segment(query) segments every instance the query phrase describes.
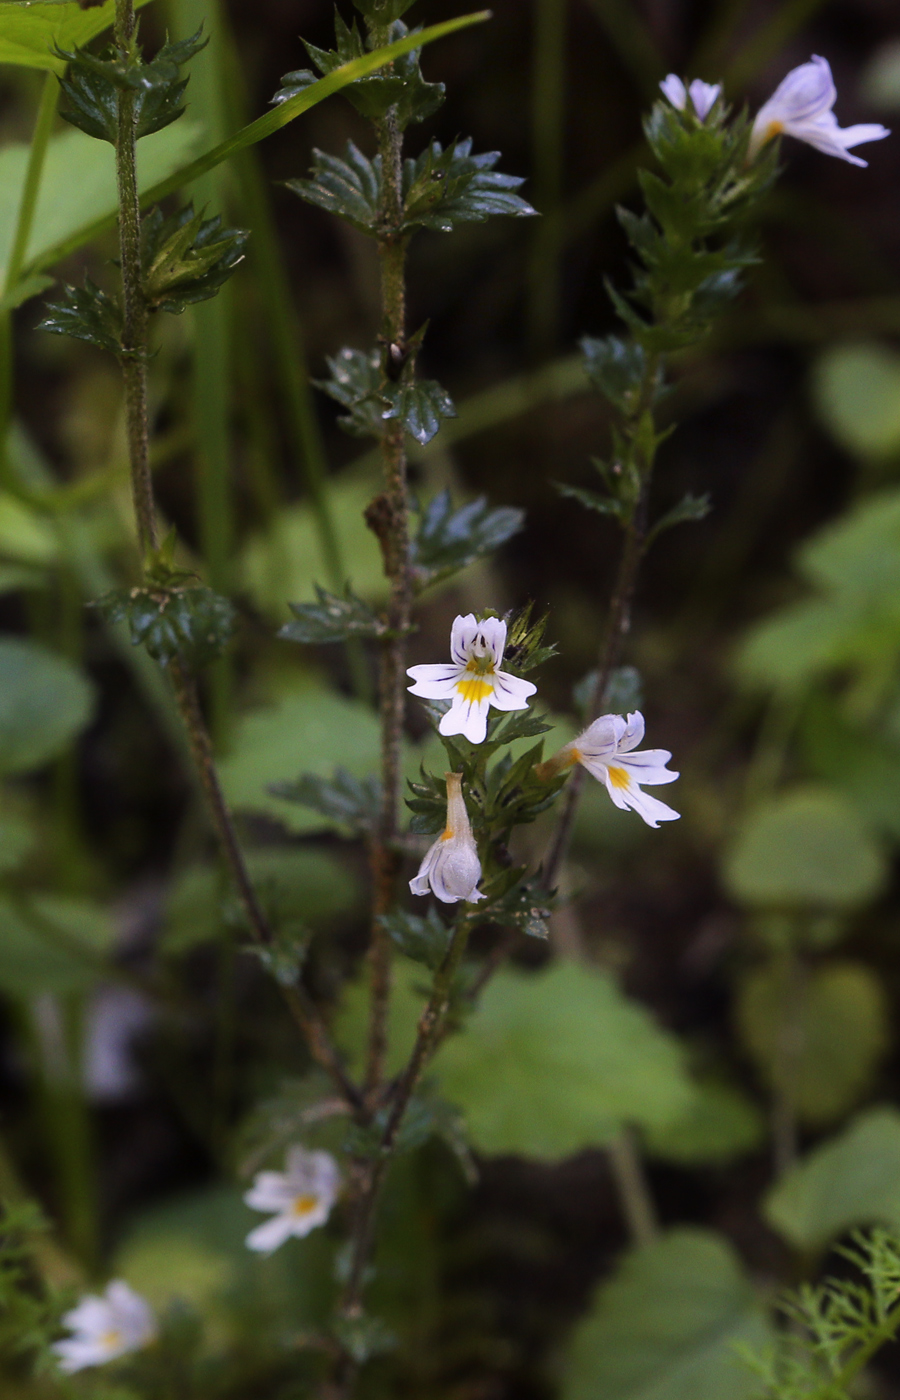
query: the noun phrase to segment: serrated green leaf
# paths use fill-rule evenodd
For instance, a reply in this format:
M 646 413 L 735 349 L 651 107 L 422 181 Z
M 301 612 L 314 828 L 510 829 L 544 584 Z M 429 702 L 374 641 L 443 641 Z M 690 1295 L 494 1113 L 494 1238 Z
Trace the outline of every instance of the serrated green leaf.
M 406 430 L 422 447 L 435 437 L 444 419 L 457 417 L 457 411 L 449 394 L 434 380 L 414 380 L 397 384 L 388 382 L 381 388 L 381 396 L 388 406 L 380 415 L 385 420 L 400 419 Z
M 854 1118 L 839 1135 L 819 1144 L 786 1172 L 764 1198 L 763 1212 L 768 1223 L 798 1251 L 819 1250 L 855 1226 L 881 1224 L 900 1231 L 900 1113 L 892 1106 L 872 1108 Z
M 803 1123 L 824 1124 L 837 1120 L 864 1095 L 889 1044 L 889 1016 L 883 988 L 866 965 L 844 960 L 831 962 L 814 970 L 797 989 L 787 984 L 785 972 L 776 965 L 761 968 L 743 978 L 736 1003 L 736 1019 L 741 1038 L 766 1084 L 789 1097 Z M 783 1046 L 786 1007 L 790 1007 L 794 1054 L 786 1058 Z
M 851 909 L 878 896 L 886 877 L 885 857 L 852 804 L 836 792 L 826 789 L 804 788 L 773 798 L 747 817 L 724 863 L 724 884 L 734 898 L 749 905 L 799 909 Z
M 610 1141 L 626 1122 L 644 1125 L 669 1123 L 685 1111 L 692 1095 L 679 1044 L 655 1025 L 646 1009 L 626 998 L 606 975 L 579 964 L 565 962 L 531 975 L 502 969 L 487 986 L 464 1034 L 449 1040 L 435 1063 L 443 1093 L 461 1109 L 473 1147 L 488 1154 L 511 1152 L 553 1160 Z
M 773 1338 L 762 1307 L 729 1240 L 711 1231 L 694 1228 L 681 1228 L 669 1231 L 652 1244 L 627 1254 L 613 1277 L 598 1288 L 586 1317 L 577 1325 L 563 1361 L 562 1400 L 667 1400 L 749 1400 L 759 1392 L 759 1378 L 739 1354 L 739 1348 L 762 1352 Z
M 91 720 L 95 702 L 94 687 L 71 662 L 33 642 L 5 637 L 0 640 L 0 773 L 19 773 L 38 768 L 63 751 Z
M 352 141 L 348 140 L 344 160 L 315 148 L 313 152 L 313 168 L 309 179 L 293 179 L 285 182 L 287 187 L 307 202 L 344 219 L 361 232 L 373 233 L 379 221 L 381 181 L 379 157 L 369 161 Z
M 494 215 L 526 217 L 537 213 L 528 202 L 514 192 L 524 183 L 524 178 L 506 175 L 494 170 L 501 152 L 487 152 L 473 157 L 471 139 L 457 141 L 445 149 L 435 140 L 416 158 L 405 161 L 403 174 L 404 226 L 408 231 L 420 226 L 447 233 L 459 222 L 481 222 Z
M 81 47 L 70 50 L 59 50 L 57 56 L 67 63 L 66 74 L 59 79 L 66 103 L 59 114 L 92 137 L 115 143 L 117 124 L 117 91 L 130 88 L 135 94 L 135 132 L 138 139 L 160 130 L 183 114 L 187 79 L 180 79 L 180 68 L 207 44 L 198 31 L 192 38 L 164 45 L 152 61 L 135 63 L 121 58 L 115 49 L 109 48 L 107 57 L 98 56 Z
M 296 781 L 272 783 L 268 789 L 273 796 L 301 804 L 355 831 L 366 832 L 373 829 L 381 814 L 381 786 L 378 777 L 357 778 L 339 766 L 330 779 L 316 774 L 304 774 Z
M 121 354 L 122 316 L 117 303 L 86 277 L 82 289 L 65 284 L 63 301 L 46 303 L 45 314 L 38 328 L 56 334 L 65 334 L 116 354 Z
M 304 644 L 331 643 L 344 641 L 350 637 L 376 637 L 384 634 L 386 626 L 367 604 L 353 594 L 348 585 L 342 598 L 316 585 L 317 602 L 304 604 L 289 603 L 294 618 L 279 630 L 279 637 Z
M 623 523 L 628 519 L 629 513 L 628 506 L 622 501 L 610 496 L 603 496 L 593 491 L 560 483 L 555 483 L 556 489 L 563 497 L 576 500 L 588 509 L 610 516 Z
M 143 284 L 145 297 L 150 308 L 180 314 L 187 306 L 213 297 L 243 259 L 249 230 L 223 228 L 220 216 L 204 219 L 202 213 L 194 215 L 192 203 L 167 218 L 157 206 L 143 221 Z
M 331 374 L 329 380 L 312 382 L 349 411 L 338 419 L 340 426 L 351 435 L 382 437 L 384 433 L 384 411 L 386 404 L 382 391 L 384 379 L 379 350 L 367 352 L 346 347 L 336 357 L 326 357 Z
M 26 4 L 7 0 L 0 4 L 0 64 L 13 64 L 62 73 L 66 64 L 57 57 L 57 49 L 70 49 L 84 45 L 115 22 L 115 0 L 88 8 L 83 7 L 77 0 L 47 0 Z M 135 8 L 139 9 L 150 0 L 136 0 Z
M 108 623 L 127 623 L 133 646 L 143 645 L 149 654 L 163 666 L 177 658 L 199 668 L 221 656 L 235 631 L 237 615 L 230 601 L 202 585 L 152 586 L 115 590 L 98 600 L 95 605 Z
M 418 587 L 424 588 L 466 567 L 477 559 L 489 555 L 524 527 L 524 511 L 511 507 L 491 507 L 484 496 L 455 509 L 448 489 L 435 497 L 421 513 L 419 528 L 411 545 L 411 562 Z
M 431 907 L 423 918 L 402 910 L 380 917 L 379 923 L 387 932 L 400 951 L 414 962 L 422 963 L 434 972 L 443 961 L 449 948 L 452 935 L 452 927 L 445 924 L 435 908 Z
M 546 893 L 538 888 L 535 883 L 526 881 L 518 883 L 498 900 L 491 899 L 490 906 L 483 906 L 486 919 L 501 925 L 516 927 L 527 936 L 545 940 L 549 938 L 549 919 L 552 911 L 551 902 Z
M 679 503 L 657 520 L 648 533 L 647 547 L 663 532 L 681 523 L 702 521 L 709 514 L 712 508 L 710 494 L 706 493 L 698 497 L 688 492 Z
M 620 412 L 627 415 L 632 412 L 640 394 L 646 372 L 647 362 L 646 353 L 640 344 L 615 335 L 611 335 L 601 339 L 585 337 L 579 342 L 584 358 L 585 372 L 590 380 Z M 655 383 L 654 398 L 662 388 L 662 373 L 658 369 Z

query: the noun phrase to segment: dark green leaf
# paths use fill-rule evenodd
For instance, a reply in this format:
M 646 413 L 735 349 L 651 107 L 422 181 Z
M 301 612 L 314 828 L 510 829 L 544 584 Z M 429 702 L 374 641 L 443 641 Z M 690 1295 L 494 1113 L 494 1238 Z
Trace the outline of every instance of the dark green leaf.
M 347 413 L 339 417 L 338 422 L 349 433 L 355 436 L 383 436 L 385 401 L 381 392 L 383 377 L 380 353 L 376 350 L 366 352 L 344 347 L 337 356 L 326 358 L 332 376 L 326 381 L 312 381 L 321 389 L 345 408 Z
M 507 642 L 504 657 L 504 668 L 523 676 L 555 655 L 557 650 L 555 645 L 546 646 L 542 644 L 549 616 L 549 611 L 532 621 L 533 603 L 529 602 L 526 606 L 512 613 L 508 618 Z
M 421 767 L 421 782 L 408 780 L 408 785 L 413 796 L 406 799 L 406 805 L 414 815 L 410 823 L 410 833 L 417 835 L 430 835 L 442 830 L 446 824 L 446 785 L 444 780 L 433 774 L 427 772 Z
M 647 546 L 660 534 L 679 523 L 703 520 L 712 510 L 710 494 L 706 493 L 698 497 L 688 493 L 680 502 L 657 521 L 648 533 Z
M 549 938 L 548 921 L 552 911 L 552 902 L 546 892 L 537 890 L 533 882 L 524 882 L 515 886 L 499 900 L 492 903 L 487 912 L 491 922 L 518 928 L 526 935 L 544 940 Z
M 304 774 L 296 781 L 271 784 L 268 790 L 277 796 L 304 805 L 352 828 L 364 832 L 372 829 L 378 820 L 381 807 L 381 787 L 378 779 L 374 777 L 358 779 L 342 768 L 337 768 L 331 779 L 312 774 Z
M 87 277 L 82 289 L 63 284 L 64 300 L 47 304 L 45 315 L 38 328 L 57 334 L 66 334 L 117 354 L 121 353 L 121 314 L 118 305 Z
M 438 433 L 443 419 L 457 417 L 457 412 L 450 395 L 434 380 L 413 380 L 412 382 L 395 384 L 388 382 L 380 392 L 389 406 L 381 415 L 386 420 L 399 418 L 410 435 L 422 445 L 426 444 Z
M 377 123 L 392 106 L 401 130 L 414 121 L 422 121 L 435 112 L 444 100 L 445 85 L 425 83 L 419 65 L 421 50 L 413 50 L 394 61 L 391 72 L 375 74 L 349 85 L 344 93 L 358 111 L 369 120 Z M 367 50 L 355 21 L 349 28 L 336 11 L 335 18 L 336 50 L 323 50 L 307 42 L 305 46 L 312 61 L 324 76 L 342 65 L 363 56 Z M 272 101 L 283 102 L 314 80 L 313 75 L 301 70 L 284 76 L 281 88 Z M 391 22 L 387 42 L 395 42 L 410 33 L 404 23 Z M 402 10 L 394 3 L 395 14 L 385 14 L 381 22 L 398 21 Z
M 160 130 L 181 115 L 185 106 L 183 98 L 188 81 L 180 79 L 180 70 L 205 44 L 199 30 L 190 39 L 173 43 L 166 43 L 150 63 L 124 61 L 114 49 L 108 50 L 110 57 L 99 57 L 84 49 L 58 53 L 68 64 L 67 74 L 60 81 L 67 104 L 60 115 L 92 136 L 115 143 L 117 123 L 117 90 L 128 89 L 134 90 L 136 133 L 138 138 Z
M 382 24 L 398 19 L 410 8 L 415 0 L 354 0 L 357 9 L 366 16 L 377 23 Z
M 386 629 L 385 625 L 368 605 L 354 595 L 348 585 L 342 598 L 316 585 L 318 603 L 288 604 L 295 617 L 280 629 L 279 637 L 306 644 L 339 642 L 351 637 L 373 637 L 382 635 Z
M 380 160 L 376 157 L 372 162 L 352 142 L 348 140 L 344 160 L 317 149 L 313 151 L 314 165 L 309 179 L 295 179 L 285 182 L 287 187 L 307 202 L 344 219 L 361 232 L 372 234 L 378 227 L 381 192 Z
M 496 549 L 524 527 L 524 511 L 511 507 L 491 508 L 483 496 L 454 510 L 450 493 L 446 490 L 433 499 L 422 513 L 419 529 L 412 545 L 411 561 L 417 583 L 422 588 L 448 576 Z
M 23 638 L 0 637 L 0 774 L 12 774 L 26 772 L 40 767 L 63 752 L 91 721 L 95 699 L 93 688 L 86 676 L 67 659 Z
M 180 314 L 187 305 L 213 297 L 244 257 L 244 250 L 249 234 L 248 230 L 223 228 L 220 216 L 205 220 L 202 213 L 194 215 L 193 204 L 189 205 L 167 218 L 157 206 L 143 223 L 143 243 L 144 291 L 149 307 Z
M 593 491 L 560 483 L 555 483 L 557 491 L 564 497 L 579 501 L 585 507 L 601 514 L 609 515 L 623 523 L 627 521 L 629 513 L 627 503 L 610 496 L 603 496 Z
M 638 400 L 646 373 L 647 361 L 642 345 L 613 335 L 601 339 L 586 337 L 581 340 L 580 346 L 584 355 L 584 368 L 589 379 L 621 413 L 630 414 Z M 658 370 L 656 375 L 653 397 L 657 396 L 662 387 L 662 372 Z
M 458 222 L 480 222 L 494 215 L 533 216 L 537 211 L 514 191 L 524 183 L 522 178 L 503 174 L 493 169 L 500 157 L 500 152 L 490 152 L 475 156 L 471 154 L 472 140 L 460 140 L 445 149 L 434 140 L 419 157 L 405 161 L 403 186 L 405 228 L 420 226 L 448 233 Z
M 112 623 L 125 622 L 129 628 L 133 645 L 144 645 L 149 654 L 163 665 L 177 657 L 195 666 L 204 666 L 221 655 L 230 640 L 236 626 L 236 613 L 230 602 L 204 585 L 187 586 L 155 586 L 113 590 L 95 603 L 106 621 Z
M 414 961 L 422 963 L 435 972 L 440 966 L 449 948 L 453 929 L 444 923 L 437 911 L 432 906 L 423 918 L 402 910 L 380 917 L 379 922 L 402 953 Z
M 272 943 L 266 946 L 251 944 L 245 945 L 245 950 L 257 956 L 266 970 L 281 987 L 291 987 L 297 985 L 308 951 L 311 935 L 308 930 L 296 926 L 278 929 Z

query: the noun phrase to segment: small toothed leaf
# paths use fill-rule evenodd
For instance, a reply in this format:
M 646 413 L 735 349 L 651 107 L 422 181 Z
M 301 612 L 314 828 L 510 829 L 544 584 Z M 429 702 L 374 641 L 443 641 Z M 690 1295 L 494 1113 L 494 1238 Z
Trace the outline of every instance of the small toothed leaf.
M 380 159 L 369 160 L 352 141 L 348 140 L 343 159 L 317 149 L 313 151 L 313 168 L 309 179 L 293 179 L 285 182 L 287 187 L 307 202 L 344 219 L 361 232 L 373 234 L 378 225 L 381 194 Z
M 386 403 L 381 391 L 383 379 L 380 354 L 378 350 L 368 352 L 346 347 L 336 356 L 326 358 L 332 376 L 326 381 L 312 381 L 348 411 L 337 419 L 339 424 L 350 435 L 383 437 L 385 431 L 383 415 Z
M 102 57 L 80 48 L 70 52 L 60 50 L 58 56 L 67 62 L 67 72 L 60 80 L 64 98 L 63 117 L 93 137 L 115 143 L 117 126 L 117 91 L 130 88 L 135 94 L 135 130 L 137 138 L 156 132 L 177 119 L 185 110 L 184 95 L 188 79 L 180 79 L 180 68 L 207 44 L 199 30 L 191 38 L 163 46 L 149 63 L 124 61 L 112 47 Z
M 490 507 L 484 496 L 455 509 L 449 491 L 445 490 L 433 499 L 422 513 L 419 529 L 412 544 L 411 561 L 417 584 L 422 588 L 454 573 L 495 550 L 523 528 L 525 511 L 512 507 Z
M 357 778 L 339 766 L 330 779 L 312 774 L 303 774 L 297 781 L 271 784 L 268 789 L 273 795 L 304 805 L 356 831 L 366 832 L 372 829 L 379 819 L 381 808 L 381 785 L 376 777 Z
M 708 515 L 712 508 L 710 494 L 706 493 L 698 497 L 688 492 L 680 502 L 657 521 L 648 534 L 647 543 L 651 543 L 658 535 L 680 523 L 701 521 Z
M 423 446 L 438 433 L 443 419 L 457 417 L 457 411 L 449 394 L 435 380 L 415 380 L 409 383 L 387 384 L 381 389 L 381 396 L 390 406 L 381 413 L 384 420 L 399 418 L 410 435 Z
M 133 645 L 143 645 L 151 656 L 164 666 L 174 659 L 184 660 L 193 666 L 203 666 L 221 656 L 232 637 L 236 624 L 236 610 L 227 599 L 202 585 L 153 586 L 110 591 L 94 604 L 106 621 L 112 623 L 125 622 L 129 628 Z
M 84 287 L 77 288 L 64 283 L 62 301 L 47 303 L 43 320 L 39 323 L 39 328 L 55 334 L 65 334 L 117 354 L 121 353 L 122 319 L 118 304 L 86 277 Z
M 219 215 L 206 220 L 189 205 L 167 218 L 157 206 L 143 222 L 143 242 L 144 292 L 149 307 L 180 314 L 187 305 L 208 299 L 215 295 L 243 259 L 249 230 L 223 228 Z
M 279 635 L 285 639 L 307 644 L 338 642 L 351 637 L 369 637 L 383 635 L 386 626 L 368 605 L 354 595 L 348 586 L 343 597 L 332 593 L 316 585 L 318 603 L 288 604 L 295 617 L 280 629 Z
M 598 493 L 587 489 L 571 486 L 564 483 L 555 483 L 557 490 L 563 497 L 576 500 L 589 509 L 612 517 L 623 523 L 627 521 L 629 514 L 628 509 L 625 503 L 611 496 L 603 496 Z
M 449 948 L 453 931 L 451 926 L 445 924 L 435 908 L 431 907 L 424 917 L 400 910 L 380 918 L 379 922 L 402 953 L 414 961 L 422 963 L 433 971 L 437 970 L 443 961 Z
M 534 215 L 537 211 L 515 191 L 525 182 L 522 178 L 494 171 L 501 152 L 488 152 L 475 156 L 471 154 L 472 140 L 459 140 L 445 149 L 434 140 L 419 157 L 405 161 L 403 183 L 405 228 L 410 229 L 419 226 L 447 232 L 458 222 L 481 222 L 495 214 L 522 217 Z

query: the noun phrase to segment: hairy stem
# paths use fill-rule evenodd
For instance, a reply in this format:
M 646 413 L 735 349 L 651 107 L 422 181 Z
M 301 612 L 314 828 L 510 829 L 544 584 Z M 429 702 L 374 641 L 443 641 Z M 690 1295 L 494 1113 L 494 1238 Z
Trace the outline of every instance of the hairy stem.
M 122 87 L 117 91 L 117 116 L 116 165 L 119 200 L 120 255 L 123 293 L 123 341 L 122 362 L 126 406 L 127 434 L 135 510 L 142 553 L 159 548 L 149 455 L 146 370 L 148 319 L 141 274 L 140 217 L 136 178 L 136 130 L 134 90 Z M 212 824 L 254 939 L 265 946 L 273 941 L 273 935 L 250 878 L 216 771 L 209 733 L 204 720 L 194 679 L 177 659 L 169 667 L 177 706 L 187 731 L 191 752 L 208 805 Z M 357 1110 L 361 1107 L 360 1093 L 344 1071 L 315 1005 L 301 985 L 282 989 L 289 1008 L 317 1062 L 327 1071 L 350 1105 Z M 138 62 L 133 0 L 117 0 L 115 38 L 121 56 L 125 61 Z
M 409 507 L 407 489 L 407 463 L 402 420 L 390 420 L 382 444 L 384 491 L 368 509 L 366 519 L 379 538 L 390 587 L 388 610 L 388 634 L 382 646 L 379 695 L 380 701 L 382 804 L 379 825 L 370 849 L 373 880 L 373 921 L 370 946 L 371 1010 L 365 1088 L 374 1092 L 383 1078 L 391 978 L 391 942 L 379 919 L 390 910 L 399 861 L 394 851 L 401 780 L 401 750 L 405 704 L 406 637 L 410 624 L 411 586 L 409 563 Z M 405 284 L 406 238 L 402 232 L 402 134 L 393 108 L 378 125 L 383 195 L 378 249 L 381 273 L 383 361 L 386 379 L 396 373 L 406 355 L 406 295 Z
M 619 662 L 624 642 L 631 628 L 633 602 L 646 543 L 648 500 L 652 477 L 653 457 L 641 443 L 646 434 L 639 432 L 651 407 L 656 388 L 660 365 L 659 356 L 648 355 L 638 401 L 625 427 L 625 434 L 631 445 L 632 460 L 640 479 L 640 490 L 625 529 L 620 558 L 598 662 L 598 669 L 587 712 L 589 723 L 601 713 L 613 673 Z M 541 876 L 542 887 L 546 890 L 554 889 L 567 853 L 584 779 L 584 769 L 577 764 L 565 792 L 559 820 Z

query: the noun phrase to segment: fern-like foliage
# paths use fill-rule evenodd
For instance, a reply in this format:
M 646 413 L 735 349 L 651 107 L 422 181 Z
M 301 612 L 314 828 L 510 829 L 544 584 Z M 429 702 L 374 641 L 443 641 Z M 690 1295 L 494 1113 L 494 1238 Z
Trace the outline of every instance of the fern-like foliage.
M 786 1324 L 777 1344 L 765 1357 L 747 1357 L 762 1379 L 757 1400 L 850 1400 L 850 1383 L 881 1347 L 894 1338 L 900 1326 L 900 1238 L 879 1227 L 867 1233 L 855 1232 L 849 1245 L 837 1249 L 853 1266 L 858 1276 L 840 1279 L 831 1277 L 814 1286 L 808 1284 L 784 1297 L 779 1305 Z

